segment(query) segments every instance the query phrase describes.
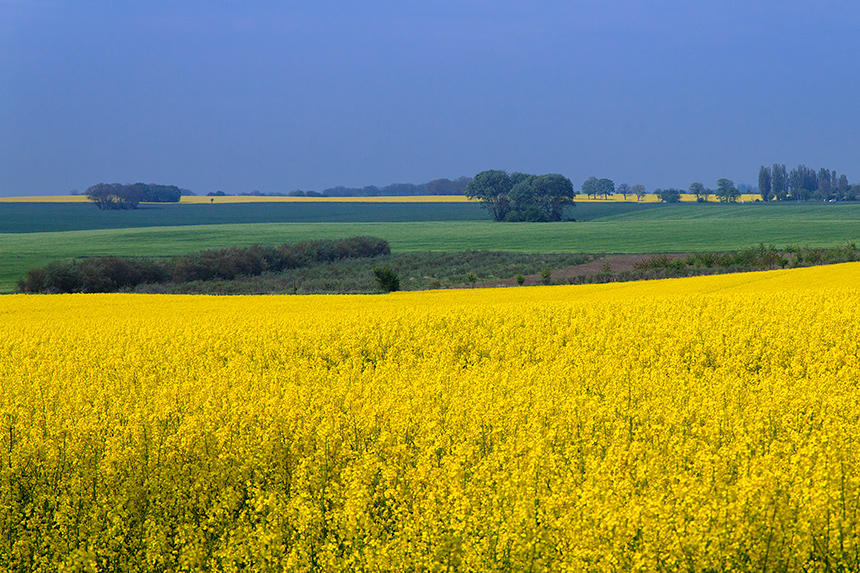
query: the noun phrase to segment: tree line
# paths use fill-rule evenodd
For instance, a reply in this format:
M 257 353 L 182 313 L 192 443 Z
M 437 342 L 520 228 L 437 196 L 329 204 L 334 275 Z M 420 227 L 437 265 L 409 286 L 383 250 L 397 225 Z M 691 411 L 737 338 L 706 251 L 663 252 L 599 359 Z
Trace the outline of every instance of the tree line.
M 758 185 L 760 196 L 763 201 L 807 200 L 814 199 L 825 201 L 856 200 L 860 197 L 860 184 L 849 185 L 847 177 L 844 173 L 839 176 L 836 171 L 822 167 L 818 171 L 801 164 L 787 173 L 785 164 L 773 164 L 772 168 L 762 165 L 759 170 Z
M 338 186 L 326 189 L 321 192 L 310 190 L 296 190 L 285 193 L 279 192 L 273 192 L 265 193 L 257 191 L 239 193 L 238 196 L 278 196 L 301 197 L 362 197 L 395 196 L 446 195 L 464 195 L 466 187 L 471 178 L 463 176 L 455 179 L 439 178 L 422 184 L 402 183 L 395 183 L 381 187 L 373 185 L 361 187 L 352 187 Z M 228 196 L 223 191 L 208 192 L 206 196 Z
M 96 204 L 99 209 L 107 210 L 136 209 L 141 202 L 178 202 L 184 191 L 174 185 L 166 185 L 137 183 L 133 184 L 99 183 L 90 187 L 86 191 L 87 198 Z

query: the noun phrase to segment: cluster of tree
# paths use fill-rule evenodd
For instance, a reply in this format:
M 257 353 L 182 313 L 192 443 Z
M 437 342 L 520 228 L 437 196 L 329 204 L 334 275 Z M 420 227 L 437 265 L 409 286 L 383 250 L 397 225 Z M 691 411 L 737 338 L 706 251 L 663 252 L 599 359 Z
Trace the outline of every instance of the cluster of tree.
M 822 167 L 818 171 L 801 164 L 787 173 L 785 164 L 775 164 L 771 167 L 761 166 L 759 171 L 758 186 L 759 192 L 763 201 L 778 200 L 776 201 L 817 199 L 822 201 L 839 200 L 856 200 L 860 194 L 860 186 L 848 184 L 847 176 Z
M 626 183 L 620 183 L 616 189 L 616 193 L 623 195 L 625 202 L 629 195 L 634 195 L 637 199 L 637 201 L 641 200 L 646 194 L 646 189 L 644 185 L 640 184 L 635 184 L 631 186 Z
M 644 185 L 638 184 L 631 186 L 626 183 L 621 183 L 616 187 L 613 181 L 607 178 L 598 179 L 591 175 L 582 185 L 581 192 L 588 197 L 596 199 L 599 195 L 608 200 L 610 195 L 617 193 L 623 195 L 626 202 L 629 195 L 633 195 L 637 197 L 637 201 L 642 199 L 646 194 L 646 189 Z
M 804 200 L 808 199 L 831 200 L 855 200 L 860 198 L 860 185 L 849 185 L 845 174 L 839 175 L 834 171 L 822 168 L 817 171 L 802 165 L 788 172 L 785 165 L 774 164 L 773 168 L 762 166 L 760 170 L 758 191 L 763 201 L 778 200 Z M 707 202 L 713 194 L 721 202 L 737 202 L 743 193 L 754 192 L 754 188 L 744 184 L 737 185 L 730 179 L 722 178 L 717 181 L 717 190 L 712 190 L 699 182 L 692 183 L 686 192 L 695 196 L 698 202 Z M 639 200 L 646 195 L 645 187 L 639 184 L 630 186 L 623 182 L 616 188 L 612 180 L 604 178 L 589 177 L 582 185 L 582 193 L 591 198 L 601 197 L 606 198 L 615 193 L 623 194 L 625 201 L 631 193 Z M 664 189 L 658 188 L 652 192 L 664 202 L 678 202 L 685 192 L 680 189 L 670 188 Z
M 340 186 L 323 190 L 321 195 L 328 197 L 347 197 L 358 196 L 362 197 L 385 196 L 446 195 L 463 195 L 471 178 L 463 176 L 453 180 L 443 178 L 433 180 L 423 184 L 395 183 L 381 188 L 373 185 L 360 188 L 351 188 Z
M 715 192 L 700 182 L 693 182 L 685 193 L 695 196 L 697 202 L 707 202 L 713 194 L 722 202 L 736 202 L 740 197 L 740 193 L 738 189 L 731 180 L 723 178 L 718 180 L 718 187 Z M 673 188 L 661 189 L 659 188 L 654 190 L 655 195 L 659 196 L 661 201 L 669 203 L 680 202 L 682 196 L 685 192 L 680 189 Z
M 589 198 L 597 198 L 597 196 L 602 196 L 606 199 L 615 192 L 615 186 L 613 181 L 607 178 L 603 178 L 599 179 L 593 176 L 587 179 L 582 185 L 581 192 Z
M 713 193 L 711 189 L 705 186 L 700 182 L 694 182 L 689 186 L 688 192 L 696 197 L 697 202 L 707 202 L 709 198 Z
M 726 178 L 720 178 L 717 182 L 718 186 L 715 194 L 718 198 L 720 202 L 737 202 L 741 195 L 740 191 L 735 185 L 733 181 Z
M 264 197 L 323 197 L 323 194 L 315 191 L 308 191 L 296 190 L 285 193 L 281 192 L 268 192 L 264 193 L 258 190 L 247 192 L 241 192 L 236 195 L 241 196 Z M 205 196 L 212 197 L 216 197 L 235 196 L 218 189 L 217 191 L 209 192 Z
M 87 198 L 95 203 L 99 209 L 136 209 L 141 202 L 178 202 L 183 194 L 183 190 L 174 185 L 163 185 L 138 183 L 125 185 L 116 183 L 111 184 L 99 183 L 88 188 L 86 192 Z
M 589 177 L 582 185 L 582 193 L 592 199 L 601 196 L 606 199 L 613 194 L 623 194 L 625 202 L 630 194 L 641 200 L 646 194 L 645 185 L 637 184 L 631 186 L 626 183 L 621 183 L 616 188 L 613 181 L 609 179 L 599 179 L 595 177 Z M 723 202 L 733 202 L 739 199 L 740 193 L 731 180 L 721 178 L 718 182 L 718 188 L 716 193 L 699 182 L 692 183 L 686 192 L 695 196 L 698 202 L 707 202 L 711 195 L 715 195 Z M 685 191 L 681 189 L 671 188 L 658 188 L 651 192 L 663 202 L 670 203 L 679 202 Z
M 465 195 L 470 198 L 480 200 L 496 221 L 559 221 L 563 219 L 565 207 L 574 205 L 575 192 L 570 179 L 558 174 L 535 175 L 522 173 L 508 173 L 502 170 L 488 170 L 477 174 L 466 186 Z
M 673 203 L 680 202 L 681 198 L 682 191 L 678 189 L 673 188 L 669 188 L 665 189 L 658 188 L 653 191 L 653 194 L 659 197 L 662 202 L 669 203 Z
M 114 292 L 143 284 L 182 283 L 195 281 L 230 280 L 244 276 L 256 276 L 267 272 L 272 273 L 345 259 L 370 258 L 390 254 L 390 246 L 384 239 L 373 237 L 353 237 L 343 239 L 310 241 L 294 244 L 285 244 L 277 247 L 259 245 L 203 251 L 170 259 L 95 257 L 78 260 L 54 262 L 44 267 L 32 269 L 18 283 L 18 291 L 28 293 Z
M 244 196 L 267 197 L 279 197 L 288 196 L 288 193 L 278 192 L 268 192 L 264 193 L 258 190 L 254 190 L 249 192 L 241 192 L 237 194 L 240 196 Z
M 445 195 L 464 195 L 466 187 L 471 178 L 463 176 L 453 180 L 442 178 L 433 180 L 423 184 L 397 183 L 382 187 L 378 187 L 373 185 L 356 188 L 340 186 L 326 189 L 321 192 L 310 190 L 294 190 L 286 193 L 278 192 L 270 192 L 264 193 L 258 190 L 237 193 L 241 196 L 279 196 L 302 197 L 361 197 L 394 196 Z M 231 196 L 221 190 L 207 193 L 207 196 Z
M 453 180 L 443 178 L 433 180 L 423 184 L 397 183 L 382 187 L 372 185 L 359 188 L 353 188 L 341 186 L 326 189 L 321 192 L 310 190 L 294 190 L 286 193 L 278 192 L 270 192 L 264 193 L 257 190 L 249 192 L 240 192 L 238 196 L 279 196 L 302 197 L 361 197 L 439 195 L 463 195 L 471 178 L 463 176 Z M 207 196 L 230 196 L 221 190 L 207 193 Z

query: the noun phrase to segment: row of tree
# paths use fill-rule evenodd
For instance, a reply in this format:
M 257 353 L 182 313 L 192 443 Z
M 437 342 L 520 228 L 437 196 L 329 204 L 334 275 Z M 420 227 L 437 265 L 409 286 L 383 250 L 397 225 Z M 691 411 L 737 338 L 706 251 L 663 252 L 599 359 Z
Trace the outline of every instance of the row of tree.
M 626 183 L 619 184 L 617 188 L 612 180 L 607 178 L 603 178 L 599 179 L 593 176 L 587 179 L 582 185 L 581 189 L 583 194 L 590 198 L 596 198 L 602 195 L 605 199 L 614 194 L 623 194 L 625 201 L 631 195 L 636 196 L 637 200 L 641 200 L 646 194 L 646 189 L 644 185 L 638 184 L 631 186 Z
M 574 205 L 574 198 L 577 193 L 569 179 L 559 174 L 536 175 L 498 170 L 488 170 L 477 174 L 467 185 L 465 195 L 472 199 L 480 200 L 496 221 L 563 221 L 565 207 Z M 631 195 L 640 200 L 646 195 L 646 187 L 641 184 L 629 185 L 623 182 L 616 187 L 611 179 L 591 176 L 582 185 L 582 193 L 591 198 L 608 197 L 616 193 L 623 195 L 625 200 Z M 721 202 L 735 202 L 740 198 L 740 192 L 731 180 L 723 178 L 718 180 L 718 190 L 714 191 L 695 181 L 688 190 L 700 202 L 708 201 L 711 195 L 715 195 Z M 673 188 L 659 189 L 652 191 L 665 203 L 679 202 L 684 191 Z
M 436 179 L 423 184 L 401 183 L 395 183 L 382 187 L 372 185 L 359 188 L 353 188 L 341 186 L 325 189 L 321 193 L 312 191 L 293 191 L 288 195 L 297 196 L 348 197 L 402 196 L 435 195 L 464 195 L 471 178 L 463 176 L 453 180 L 445 178 Z
M 785 164 L 775 164 L 771 167 L 762 165 L 759 172 L 758 183 L 759 192 L 763 201 L 778 200 L 801 200 L 816 199 L 825 201 L 836 200 L 855 200 L 860 194 L 860 186 L 848 184 L 847 176 L 823 167 L 816 171 L 801 164 L 787 173 Z
M 175 185 L 164 185 L 137 183 L 133 184 L 99 183 L 88 188 L 86 192 L 86 197 L 97 205 L 99 209 L 113 210 L 122 209 L 136 209 L 141 202 L 179 202 L 183 191 Z
M 466 186 L 465 195 L 470 198 L 480 200 L 496 221 L 562 221 L 564 214 L 564 208 L 569 205 L 574 205 L 575 192 L 570 179 L 559 174 L 536 175 L 516 172 L 510 174 L 501 170 L 488 170 L 477 174 Z
M 630 185 L 621 182 L 616 188 L 613 181 L 607 178 L 599 179 L 595 177 L 589 177 L 582 185 L 582 193 L 591 199 L 600 196 L 607 198 L 612 194 L 622 194 L 626 202 L 629 196 L 635 196 L 637 201 L 642 199 L 647 193 L 645 186 L 641 184 Z M 695 196 L 698 201 L 703 202 L 708 201 L 711 195 L 718 197 L 721 201 L 730 202 L 737 201 L 741 194 L 730 179 L 719 179 L 716 193 L 699 182 L 694 182 L 686 192 Z M 679 202 L 684 191 L 680 189 L 672 188 L 661 189 L 657 188 L 652 193 L 659 197 L 661 201 L 669 203 Z
M 616 187 L 612 180 L 605 178 L 600 179 L 591 176 L 582 185 L 582 193 L 591 199 L 600 196 L 607 198 L 612 194 L 622 194 L 625 201 L 631 196 L 635 196 L 637 201 L 642 199 L 647 193 L 645 186 L 641 184 L 629 185 L 623 182 Z M 740 196 L 739 192 L 732 181 L 727 179 L 719 179 L 718 188 L 715 192 L 698 182 L 694 182 L 686 192 L 695 196 L 698 201 L 703 202 L 708 201 L 711 195 L 718 197 L 720 201 L 729 202 L 737 201 Z M 684 191 L 680 189 L 672 188 L 661 189 L 657 188 L 653 192 L 661 201 L 670 203 L 679 202 Z
M 318 197 L 365 197 L 388 196 L 453 195 L 464 195 L 466 187 L 471 178 L 463 176 L 452 180 L 445 178 L 436 179 L 423 184 L 401 183 L 395 183 L 382 187 L 372 185 L 361 187 L 351 187 L 339 186 L 325 189 L 321 192 L 310 190 L 296 190 L 288 192 L 270 192 L 264 193 L 258 190 L 238 193 L 239 196 L 261 196 Z M 206 196 L 225 196 L 230 195 L 220 190 L 207 193 Z

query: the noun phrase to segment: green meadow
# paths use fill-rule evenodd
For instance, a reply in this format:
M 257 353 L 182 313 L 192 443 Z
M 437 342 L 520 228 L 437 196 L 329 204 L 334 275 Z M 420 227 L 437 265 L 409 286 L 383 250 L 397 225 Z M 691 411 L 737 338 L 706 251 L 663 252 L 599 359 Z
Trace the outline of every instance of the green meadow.
M 87 204 L 12 204 L 0 207 L 0 292 L 14 292 L 16 281 L 30 269 L 58 259 L 109 255 L 160 257 L 234 245 L 279 244 L 305 240 L 370 235 L 388 239 L 393 252 L 494 250 L 527 253 L 648 253 L 728 251 L 762 243 L 782 247 L 790 245 L 829 246 L 860 241 L 860 204 L 656 204 L 616 203 L 580 204 L 569 213 L 578 221 L 557 223 L 494 223 L 476 204 L 410 204 L 322 203 L 299 212 L 293 204 L 239 204 L 214 206 L 210 205 L 176 205 L 136 212 L 102 212 Z

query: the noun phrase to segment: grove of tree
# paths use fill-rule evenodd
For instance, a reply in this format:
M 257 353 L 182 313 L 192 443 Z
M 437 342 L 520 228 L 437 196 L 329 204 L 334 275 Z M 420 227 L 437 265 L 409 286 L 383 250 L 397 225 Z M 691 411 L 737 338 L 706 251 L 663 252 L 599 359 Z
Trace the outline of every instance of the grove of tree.
M 183 191 L 175 185 L 163 185 L 138 183 L 125 185 L 116 183 L 109 184 L 105 183 L 99 183 L 88 188 L 86 194 L 87 198 L 96 204 L 99 209 L 107 210 L 130 209 L 136 209 L 140 202 L 179 202 Z
M 483 207 L 487 209 L 495 221 L 505 221 L 510 222 L 525 221 L 542 222 L 563 220 L 565 207 L 575 205 L 574 201 L 575 191 L 570 180 L 562 175 L 556 174 L 535 175 L 523 173 L 508 173 L 502 170 L 488 170 L 477 174 L 466 186 L 465 195 L 470 198 L 481 201 Z

